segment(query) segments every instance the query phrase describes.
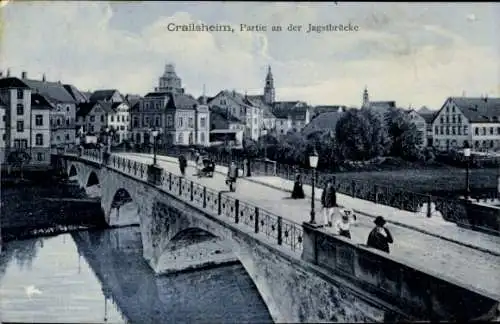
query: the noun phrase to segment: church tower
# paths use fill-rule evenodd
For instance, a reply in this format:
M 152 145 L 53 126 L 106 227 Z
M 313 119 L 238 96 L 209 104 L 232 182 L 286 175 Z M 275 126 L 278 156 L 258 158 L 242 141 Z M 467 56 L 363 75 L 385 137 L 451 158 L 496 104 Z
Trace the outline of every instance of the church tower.
M 274 103 L 275 99 L 275 94 L 274 81 L 270 66 L 268 66 L 268 72 L 265 80 L 265 84 L 263 98 L 265 103 L 271 105 Z
M 369 95 L 367 87 L 365 85 L 365 88 L 363 92 L 363 102 L 362 107 L 369 107 L 370 104 L 369 99 Z
M 182 84 L 181 78 L 176 75 L 174 64 L 166 64 L 165 69 L 163 75 L 159 79 L 159 86 L 154 90 L 157 92 L 182 93 L 183 93 Z

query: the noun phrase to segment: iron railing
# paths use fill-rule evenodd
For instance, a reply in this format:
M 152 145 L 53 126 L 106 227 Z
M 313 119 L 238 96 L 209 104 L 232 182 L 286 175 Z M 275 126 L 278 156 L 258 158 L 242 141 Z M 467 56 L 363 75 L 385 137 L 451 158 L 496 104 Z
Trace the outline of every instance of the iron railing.
M 163 169 L 160 181 L 157 185 L 163 190 L 177 197 L 182 200 L 190 202 L 199 208 L 210 212 L 233 223 L 238 224 L 258 235 L 266 238 L 272 243 L 284 246 L 295 252 L 300 252 L 302 248 L 303 234 L 302 225 L 283 218 L 259 207 L 222 193 L 180 176 L 175 175 Z M 112 155 L 107 162 L 107 166 L 142 181 L 148 181 L 148 164 L 135 161 L 120 156 Z M 82 154 L 82 158 L 102 163 L 102 154 L 93 150 L 85 150 Z

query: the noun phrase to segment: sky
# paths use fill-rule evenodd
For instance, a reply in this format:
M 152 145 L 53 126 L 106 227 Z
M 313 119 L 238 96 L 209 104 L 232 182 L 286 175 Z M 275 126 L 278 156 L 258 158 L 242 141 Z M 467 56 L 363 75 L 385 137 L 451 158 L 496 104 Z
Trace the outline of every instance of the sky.
M 371 101 L 394 100 L 402 108 L 426 106 L 438 110 L 448 96 L 500 96 L 500 3 L 346 3 L 194 2 L 85 2 L 81 1 L 21 2 L 1 0 L 0 11 L 0 70 L 10 69 L 12 76 L 27 70 L 28 78 L 40 79 L 45 72 L 47 80 L 71 83 L 83 91 L 116 88 L 122 93 L 145 94 L 155 88 L 167 62 L 173 64 L 187 92 L 197 97 L 202 94 L 204 85 L 208 96 L 214 95 L 224 88 L 257 95 L 262 93 L 268 64 L 272 67 L 277 100 L 302 100 L 311 104 L 361 106 L 363 88 L 368 87 Z M 169 31 L 168 26 L 190 24 L 230 24 L 234 32 L 193 32 Z M 340 31 L 307 32 L 309 25 L 357 25 L 357 31 Z M 240 31 L 241 24 L 267 26 L 268 31 Z M 287 31 L 290 24 L 303 26 L 301 31 Z M 273 25 L 282 25 L 283 31 L 270 31 Z

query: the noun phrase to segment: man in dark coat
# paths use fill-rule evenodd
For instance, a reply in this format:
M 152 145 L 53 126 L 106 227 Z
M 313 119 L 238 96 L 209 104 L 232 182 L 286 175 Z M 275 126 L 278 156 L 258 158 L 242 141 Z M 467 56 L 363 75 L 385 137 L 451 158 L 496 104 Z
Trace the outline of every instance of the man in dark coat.
M 179 158 L 179 165 L 182 176 L 185 176 L 185 170 L 187 166 L 187 161 L 184 155 L 180 155 Z
M 321 202 L 323 207 L 324 213 L 324 221 L 326 226 L 332 227 L 334 214 L 337 208 L 336 195 L 336 191 L 333 185 L 332 179 L 328 180 L 324 189 L 321 196 Z
M 384 226 L 386 222 L 382 216 L 377 216 L 374 222 L 376 226 L 369 234 L 367 242 L 367 246 L 389 253 L 390 252 L 389 245 L 393 243 L 393 238 L 389 230 L 386 228 Z

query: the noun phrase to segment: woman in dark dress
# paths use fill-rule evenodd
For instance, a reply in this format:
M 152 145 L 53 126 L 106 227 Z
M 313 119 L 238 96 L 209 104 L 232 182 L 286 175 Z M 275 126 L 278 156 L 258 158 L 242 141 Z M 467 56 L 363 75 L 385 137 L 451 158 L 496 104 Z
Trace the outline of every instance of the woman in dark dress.
M 294 185 L 292 193 L 292 199 L 301 199 L 305 198 L 305 194 L 304 193 L 302 184 L 301 175 L 298 173 L 297 173 L 295 178 Z

